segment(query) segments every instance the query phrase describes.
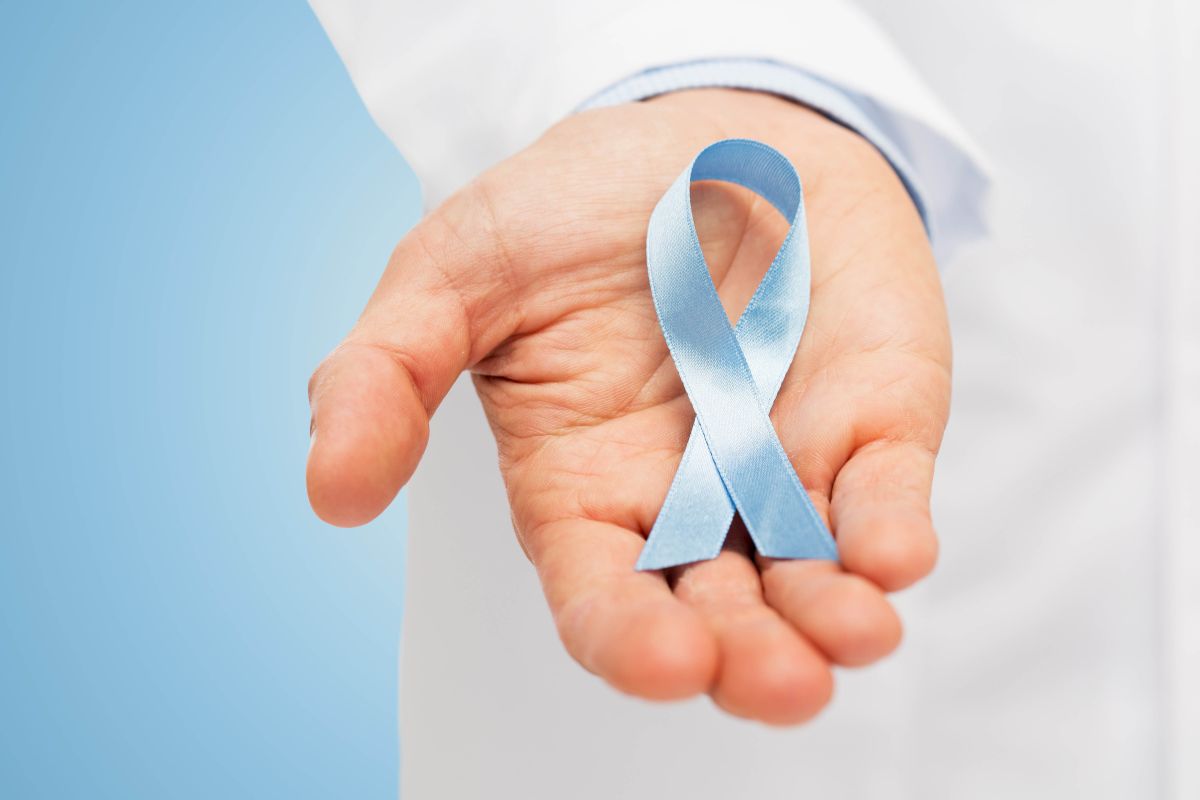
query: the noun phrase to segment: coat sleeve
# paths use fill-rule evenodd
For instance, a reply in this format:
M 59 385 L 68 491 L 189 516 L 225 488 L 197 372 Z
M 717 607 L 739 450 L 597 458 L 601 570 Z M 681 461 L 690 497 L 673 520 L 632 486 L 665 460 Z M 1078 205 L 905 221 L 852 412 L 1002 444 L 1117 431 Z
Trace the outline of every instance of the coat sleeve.
M 887 137 L 907 162 L 923 196 L 927 223 L 940 234 L 935 241 L 943 251 L 981 231 L 979 208 L 987 182 L 983 160 L 969 138 L 876 24 L 846 0 L 695 0 L 683 5 L 673 0 L 561 0 L 437 0 L 425 3 L 400 3 L 389 0 L 310 0 L 374 119 L 397 146 L 420 179 L 427 207 L 435 204 L 485 168 L 530 143 L 551 124 L 596 99 L 640 95 L 622 88 L 644 82 L 647 71 L 669 76 L 667 68 L 699 62 L 741 64 L 751 60 L 785 66 L 821 78 L 872 120 L 871 138 Z M 739 85 L 733 78 L 714 85 Z

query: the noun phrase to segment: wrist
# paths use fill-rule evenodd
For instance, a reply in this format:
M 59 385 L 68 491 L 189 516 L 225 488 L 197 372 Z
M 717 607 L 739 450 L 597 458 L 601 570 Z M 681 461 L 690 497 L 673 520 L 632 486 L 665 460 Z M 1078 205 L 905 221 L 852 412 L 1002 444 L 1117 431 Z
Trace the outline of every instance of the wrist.
M 798 101 L 763 91 L 725 88 L 702 88 L 681 90 L 658 96 L 644 102 L 680 113 L 701 118 L 724 138 L 750 138 L 760 140 L 777 147 L 792 158 L 809 191 L 817 190 L 826 183 L 836 184 L 844 190 L 856 187 L 873 190 L 886 187 L 891 191 L 910 195 L 908 205 L 921 212 L 894 167 L 873 143 L 855 130 Z

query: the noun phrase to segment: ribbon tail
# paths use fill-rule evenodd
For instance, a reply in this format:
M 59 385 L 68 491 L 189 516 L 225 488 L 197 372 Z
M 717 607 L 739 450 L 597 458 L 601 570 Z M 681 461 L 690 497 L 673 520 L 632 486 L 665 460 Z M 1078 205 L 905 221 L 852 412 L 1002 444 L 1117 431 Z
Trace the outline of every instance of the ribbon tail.
M 759 553 L 765 557 L 785 559 L 820 559 L 837 561 L 839 557 L 835 541 L 805 493 L 804 504 L 808 513 L 806 519 L 795 521 L 794 525 L 781 531 L 778 527 L 759 532 L 757 536 L 752 532 L 751 536 Z
M 712 459 L 698 423 L 694 423 L 682 460 L 676 472 L 670 489 L 636 565 L 637 570 L 656 570 L 714 558 L 720 553 L 734 516 L 734 505 Z

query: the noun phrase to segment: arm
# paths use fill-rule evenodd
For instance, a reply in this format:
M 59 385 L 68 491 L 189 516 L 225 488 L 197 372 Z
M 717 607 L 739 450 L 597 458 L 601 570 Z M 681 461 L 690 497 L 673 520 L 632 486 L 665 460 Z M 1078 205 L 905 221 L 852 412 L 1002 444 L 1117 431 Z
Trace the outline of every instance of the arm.
M 907 586 L 931 570 L 937 550 L 927 505 L 934 461 L 948 409 L 949 341 L 936 270 L 917 208 L 893 166 L 863 137 L 804 106 L 760 92 L 693 90 L 666 94 L 648 102 L 597 107 L 565 118 L 529 146 L 491 167 L 439 206 L 401 242 L 367 310 L 341 347 L 319 368 L 311 385 L 315 437 L 307 476 L 316 512 L 336 524 L 359 524 L 377 515 L 410 476 L 424 447 L 430 415 L 460 372 L 471 370 L 498 443 L 518 539 L 535 564 L 565 647 L 582 664 L 623 691 L 664 700 L 707 691 L 730 713 L 782 723 L 806 719 L 828 701 L 832 665 L 870 664 L 897 645 L 900 625 L 883 592 Z M 755 557 L 738 531 L 721 557 L 671 574 L 637 573 L 632 567 L 681 455 L 691 416 L 654 318 L 644 269 L 645 220 L 664 188 L 698 149 L 716 138 L 758 138 L 786 152 L 807 186 L 814 281 L 809 327 L 771 415 L 790 458 L 839 541 L 843 563 L 773 561 Z M 780 236 L 782 220 L 740 190 L 717 184 L 697 189 L 697 223 L 721 296 L 733 308 L 745 303 Z M 474 134 L 438 129 L 455 143 L 435 146 L 484 162 L 517 145 L 521 129 L 496 105 L 497 142 L 483 148 L 485 124 Z M 430 54 L 460 46 L 431 34 Z M 459 136 L 476 136 L 481 145 L 473 150 Z M 446 97 L 450 114 L 463 106 Z

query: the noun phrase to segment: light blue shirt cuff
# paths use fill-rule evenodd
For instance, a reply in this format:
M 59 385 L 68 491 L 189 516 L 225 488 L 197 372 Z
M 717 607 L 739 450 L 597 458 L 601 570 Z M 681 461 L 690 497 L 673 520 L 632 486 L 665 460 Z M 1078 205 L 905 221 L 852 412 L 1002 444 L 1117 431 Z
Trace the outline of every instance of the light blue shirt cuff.
M 646 99 L 654 96 L 685 89 L 722 87 L 763 91 L 792 99 L 814 109 L 857 133 L 873 144 L 892 166 L 905 186 L 923 220 L 931 242 L 935 239 L 934 221 L 914 168 L 895 139 L 884 131 L 888 123 L 876 113 L 877 109 L 855 94 L 844 90 L 817 75 L 793 66 L 769 60 L 741 58 L 721 58 L 689 62 L 651 68 L 611 85 L 585 101 L 577 110 L 603 107 Z

